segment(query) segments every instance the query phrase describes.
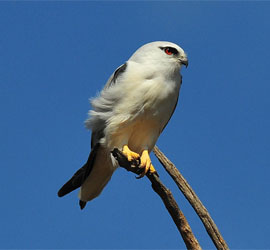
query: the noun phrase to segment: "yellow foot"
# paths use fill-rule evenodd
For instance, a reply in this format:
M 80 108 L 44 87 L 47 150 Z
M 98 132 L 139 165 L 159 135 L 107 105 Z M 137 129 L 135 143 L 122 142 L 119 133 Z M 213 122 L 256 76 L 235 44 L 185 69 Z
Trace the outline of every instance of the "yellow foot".
M 153 165 L 151 163 L 150 170 L 149 168 L 150 173 L 155 173 L 156 171 Z
M 151 174 L 152 173 L 156 172 L 156 170 L 155 169 L 151 162 L 150 156 L 149 155 L 148 150 L 144 150 L 142 153 L 140 160 L 141 161 L 140 168 L 143 168 L 143 172 L 140 174 L 138 178 L 142 178 L 149 170 Z
M 137 153 L 130 150 L 126 144 L 123 148 L 122 153 L 127 157 L 128 161 L 132 161 L 135 160 L 135 161 L 139 159 L 140 157 L 141 156 Z

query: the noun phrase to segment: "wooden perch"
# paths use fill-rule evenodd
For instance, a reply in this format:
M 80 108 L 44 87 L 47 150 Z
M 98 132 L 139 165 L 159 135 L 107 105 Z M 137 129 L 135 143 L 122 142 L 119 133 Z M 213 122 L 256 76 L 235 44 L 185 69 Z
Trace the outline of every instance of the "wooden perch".
M 168 173 L 173 179 L 181 191 L 194 209 L 204 225 L 205 229 L 215 245 L 217 249 L 222 250 L 229 249 L 225 241 L 221 235 L 218 229 L 207 210 L 201 202 L 198 197 L 173 163 L 155 146 L 153 151 L 156 156 L 165 169 Z
M 160 196 L 165 206 L 170 214 L 178 229 L 186 245 L 187 249 L 198 250 L 202 250 L 190 227 L 184 215 L 178 206 L 170 190 L 164 186 L 165 185 L 161 182 L 157 173 L 152 173 L 154 174 L 148 172 L 146 175 L 151 182 L 153 190 Z M 140 174 L 143 170 L 139 168 L 140 162 L 129 162 L 119 149 L 115 149 L 111 152 L 116 159 L 121 167 L 125 168 L 128 171 L 130 171 L 136 174 Z

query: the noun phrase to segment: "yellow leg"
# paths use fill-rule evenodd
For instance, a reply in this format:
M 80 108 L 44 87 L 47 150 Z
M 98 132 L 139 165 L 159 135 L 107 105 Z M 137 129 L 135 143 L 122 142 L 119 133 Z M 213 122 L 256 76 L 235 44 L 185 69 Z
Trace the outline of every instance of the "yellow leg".
M 151 163 L 150 170 L 149 169 L 150 173 L 155 173 L 156 171 L 153 165 Z
M 141 161 L 140 168 L 144 168 L 144 170 L 139 177 L 139 178 L 143 177 L 149 170 L 152 173 L 156 172 L 156 171 L 154 167 L 151 162 L 151 160 L 149 155 L 148 150 L 144 150 L 142 153 L 140 160 Z
M 122 152 L 126 157 L 127 157 L 128 161 L 137 160 L 140 158 L 140 155 L 137 153 L 130 150 L 127 145 L 124 145 Z

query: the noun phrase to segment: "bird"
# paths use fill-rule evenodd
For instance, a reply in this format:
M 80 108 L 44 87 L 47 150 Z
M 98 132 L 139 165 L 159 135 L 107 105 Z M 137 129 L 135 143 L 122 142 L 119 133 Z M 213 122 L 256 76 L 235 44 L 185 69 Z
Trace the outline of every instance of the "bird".
M 188 66 L 188 59 L 186 54 L 182 48 L 175 43 L 164 41 L 156 41 L 145 44 L 135 51 L 127 61 L 115 70 L 108 80 L 101 92 L 95 97 L 90 100 L 92 108 L 89 112 L 85 124 L 86 128 L 92 131 L 91 138 L 91 151 L 85 164 L 62 186 L 58 192 L 58 196 L 62 197 L 76 189 L 80 188 L 78 196 L 80 208 L 83 209 L 88 202 L 98 197 L 111 178 L 118 165 L 117 160 L 113 157 L 111 152 L 115 148 L 119 149 L 129 161 L 139 160 L 140 166 L 143 170 L 139 177 L 143 177 L 149 170 L 152 173 L 156 172 L 149 155 L 155 145 L 157 140 L 169 121 L 175 110 L 178 100 L 180 88 L 182 84 L 182 76 L 180 73 L 182 66 Z

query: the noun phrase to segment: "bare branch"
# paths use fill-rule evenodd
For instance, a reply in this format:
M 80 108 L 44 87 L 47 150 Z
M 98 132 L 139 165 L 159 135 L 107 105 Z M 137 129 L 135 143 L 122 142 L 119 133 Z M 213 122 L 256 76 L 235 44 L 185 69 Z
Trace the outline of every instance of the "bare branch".
M 198 250 L 202 250 L 190 227 L 184 215 L 178 206 L 170 190 L 164 186 L 164 185 L 160 180 L 157 173 L 152 173 L 154 174 L 148 172 L 146 175 L 151 182 L 153 190 L 160 196 L 165 206 L 170 214 L 176 225 L 186 245 L 187 249 Z M 119 149 L 115 149 L 111 152 L 116 159 L 121 167 L 125 168 L 128 171 L 130 171 L 136 174 L 140 174 L 142 170 L 139 168 L 140 162 L 129 162 Z
M 215 224 L 207 210 L 199 199 L 198 197 L 173 163 L 159 150 L 156 145 L 153 151 L 156 156 L 165 169 L 168 173 L 173 179 L 181 191 L 194 209 L 198 215 L 204 225 L 205 229 L 215 245 L 217 249 L 221 250 L 228 250 L 229 248 L 226 243 Z

